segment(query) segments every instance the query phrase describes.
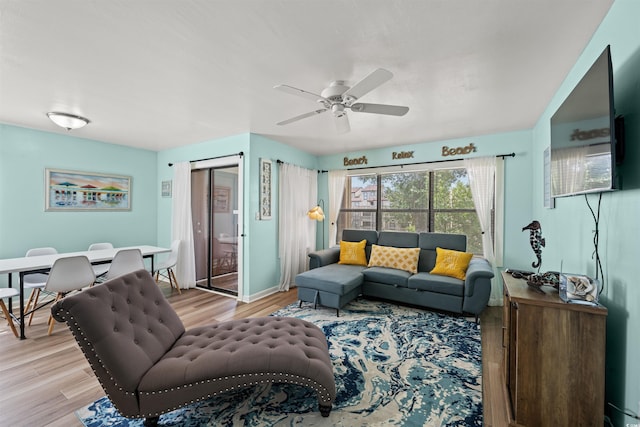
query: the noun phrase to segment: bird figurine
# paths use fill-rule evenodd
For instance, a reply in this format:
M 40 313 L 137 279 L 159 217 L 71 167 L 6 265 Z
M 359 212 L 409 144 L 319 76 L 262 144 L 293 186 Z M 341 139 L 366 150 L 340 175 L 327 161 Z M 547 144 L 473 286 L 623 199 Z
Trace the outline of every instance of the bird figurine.
M 539 271 L 541 264 L 541 257 L 542 249 L 545 245 L 545 240 L 541 234 L 541 226 L 538 221 L 534 220 L 527 226 L 523 227 L 522 231 L 526 230 L 530 230 L 530 239 L 529 237 L 530 244 L 537 258 L 537 262 L 532 262 L 532 267 L 537 268 L 539 273 Z

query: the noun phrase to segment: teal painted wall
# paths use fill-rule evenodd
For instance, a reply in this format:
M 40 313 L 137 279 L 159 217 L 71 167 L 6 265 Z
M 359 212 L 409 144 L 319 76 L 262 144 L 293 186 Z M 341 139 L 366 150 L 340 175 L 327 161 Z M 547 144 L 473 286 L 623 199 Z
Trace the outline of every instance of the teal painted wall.
M 640 413 L 640 365 L 638 361 L 640 342 L 637 335 L 640 328 L 640 287 L 637 280 L 638 272 L 637 261 L 640 257 L 640 228 L 638 218 L 640 211 L 640 82 L 640 27 L 637 20 L 640 15 L 640 2 L 633 0 L 616 0 L 606 17 L 533 130 L 533 216 L 541 222 L 546 244 L 544 249 L 542 271 L 559 270 L 562 262 L 563 270 L 595 276 L 595 264 L 592 256 L 594 221 L 583 196 L 556 199 L 556 209 L 546 209 L 542 207 L 543 151 L 549 144 L 549 121 L 551 116 L 606 46 L 610 43 L 614 71 L 615 111 L 625 116 L 627 153 L 621 173 L 623 187 L 621 191 L 603 194 L 600 218 L 600 255 L 604 266 L 605 287 L 602 297 L 603 304 L 608 308 L 607 339 L 606 401 Z M 638 421 L 614 411 L 612 415 L 615 425 L 636 425 Z M 595 210 L 597 195 L 589 195 L 589 199 Z M 583 363 L 589 363 L 587 354 Z
M 249 189 L 249 205 L 250 214 L 247 250 L 249 250 L 251 286 L 251 290 L 253 294 L 267 290 L 277 285 L 280 277 L 280 263 L 278 253 L 278 205 L 279 171 L 276 161 L 278 160 L 310 169 L 317 169 L 317 160 L 315 156 L 257 134 L 251 134 L 250 164 Z M 273 215 L 272 220 L 256 220 L 256 215 L 259 211 L 259 162 L 260 158 L 272 159 L 273 163 L 272 211 Z
M 31 247 L 54 246 L 61 252 L 86 250 L 92 242 L 110 241 L 116 246 L 143 244 L 155 245 L 157 228 L 156 217 L 157 206 L 156 199 L 156 152 L 132 148 L 79 138 L 69 135 L 44 132 L 7 125 L 0 125 L 0 257 L 5 258 L 24 256 L 25 252 Z M 45 168 L 51 168 L 132 176 L 132 210 L 123 212 L 45 212 Z
M 504 250 L 503 264 L 512 268 L 527 269 L 527 261 L 532 255 L 527 235 L 521 232 L 522 227 L 531 222 L 532 169 L 531 148 L 532 141 L 530 130 L 465 138 L 436 142 L 397 146 L 321 157 L 319 161 L 319 167 L 324 170 L 347 169 L 358 167 L 370 167 L 396 165 L 419 162 L 427 162 L 470 157 L 515 153 L 515 157 L 505 158 L 505 205 L 504 232 Z M 464 156 L 442 156 L 443 147 L 454 148 L 468 146 L 473 143 L 477 151 Z M 344 166 L 344 158 L 354 159 L 367 156 L 367 165 Z M 413 151 L 413 158 L 394 160 L 391 154 L 403 151 Z M 324 173 L 319 193 L 321 198 L 327 199 L 327 175 Z M 325 222 L 326 232 L 328 235 L 328 222 Z

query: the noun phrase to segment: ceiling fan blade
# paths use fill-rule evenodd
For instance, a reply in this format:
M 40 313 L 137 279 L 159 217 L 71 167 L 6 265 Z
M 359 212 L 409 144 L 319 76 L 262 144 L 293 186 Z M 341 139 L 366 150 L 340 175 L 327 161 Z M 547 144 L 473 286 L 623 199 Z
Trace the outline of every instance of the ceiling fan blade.
M 389 71 L 381 68 L 378 68 L 346 91 L 343 95 L 343 99 L 353 98 L 354 100 L 360 98 L 372 90 L 376 88 L 392 78 L 393 74 Z
M 398 116 L 403 116 L 409 111 L 409 107 L 384 104 L 358 103 L 355 103 L 350 107 L 352 111 L 357 112 L 361 112 L 368 113 L 389 115 Z
M 350 130 L 350 125 L 347 114 L 343 112 L 343 114 L 336 116 L 334 116 L 334 120 L 336 127 L 337 132 L 340 134 L 348 133 Z
M 286 85 L 277 85 L 272 88 L 291 94 L 298 96 L 317 102 L 328 101 L 320 95 L 315 94 L 301 89 Z
M 294 117 L 277 123 L 277 125 L 286 125 L 296 121 L 322 113 L 328 111 L 327 109 L 319 109 L 314 111 L 300 115 Z

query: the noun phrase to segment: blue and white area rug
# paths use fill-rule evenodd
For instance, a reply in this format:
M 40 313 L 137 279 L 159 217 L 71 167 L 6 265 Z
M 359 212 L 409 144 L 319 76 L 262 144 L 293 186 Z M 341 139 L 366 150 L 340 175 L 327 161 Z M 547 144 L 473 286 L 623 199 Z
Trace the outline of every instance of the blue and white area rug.
M 319 307 L 315 310 L 307 304 L 301 308 L 293 304 L 273 314 L 305 319 L 321 327 L 327 337 L 336 380 L 337 396 L 329 418 L 320 417 L 316 394 L 300 386 L 275 384 L 251 388 L 226 396 L 194 404 L 161 416 L 158 424 L 168 426 L 387 426 L 482 426 L 481 346 L 480 327 L 468 319 L 359 298 L 346 306 L 337 318 L 335 309 Z M 125 427 L 142 426 L 142 420 L 128 420 L 120 416 L 105 396 L 76 413 L 86 427 L 120 426 Z

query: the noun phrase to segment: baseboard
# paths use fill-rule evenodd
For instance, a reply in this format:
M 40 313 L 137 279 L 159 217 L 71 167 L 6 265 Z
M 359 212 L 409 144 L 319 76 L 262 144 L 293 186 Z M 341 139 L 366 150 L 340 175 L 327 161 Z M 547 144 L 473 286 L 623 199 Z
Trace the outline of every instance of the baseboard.
M 249 303 L 254 302 L 258 300 L 279 292 L 279 290 L 278 286 L 275 286 L 259 292 L 251 295 L 243 295 L 242 300 L 242 302 Z

